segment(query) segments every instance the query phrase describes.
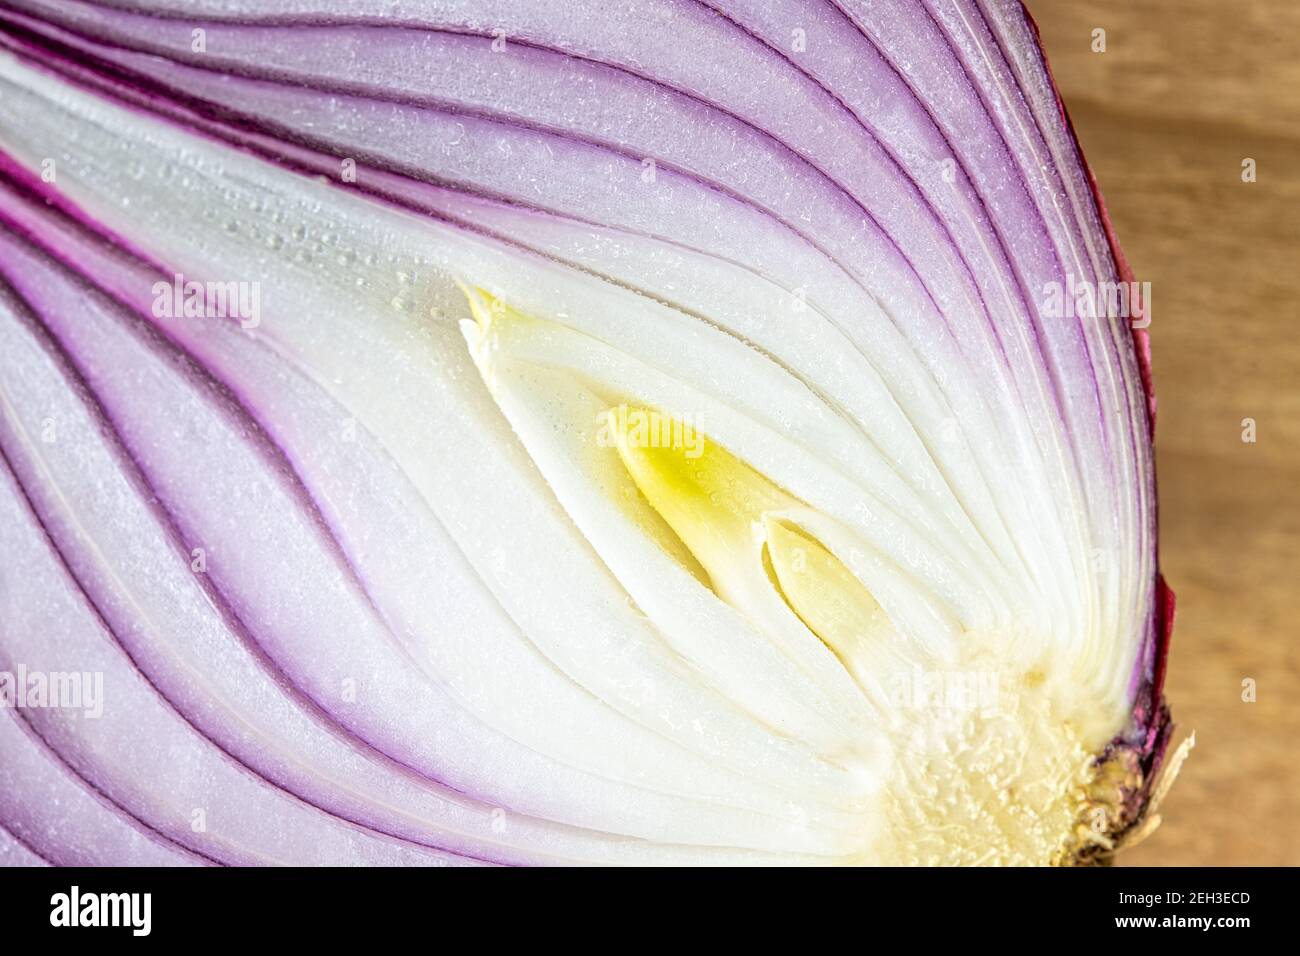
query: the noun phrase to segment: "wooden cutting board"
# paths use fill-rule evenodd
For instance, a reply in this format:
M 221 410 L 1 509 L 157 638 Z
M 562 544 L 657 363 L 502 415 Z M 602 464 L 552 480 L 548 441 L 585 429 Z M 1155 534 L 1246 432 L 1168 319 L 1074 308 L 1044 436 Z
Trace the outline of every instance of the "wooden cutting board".
M 1167 690 L 1180 735 L 1195 731 L 1197 745 L 1163 808 L 1164 825 L 1144 844 L 1121 858 L 1121 864 L 1300 865 L 1300 343 L 1300 1 L 1144 0 L 1029 0 L 1060 88 L 1137 278 L 1152 283 L 1152 335 L 1158 404 L 1157 441 L 1162 565 L 1179 601 Z M 1243 162 L 1255 160 L 1256 182 L 1242 182 Z M 1095 29 L 1105 29 L 1106 52 L 1093 52 Z M 1244 419 L 1254 420 L 1255 442 L 1243 441 Z M 1255 702 L 1244 692 L 1253 681 Z

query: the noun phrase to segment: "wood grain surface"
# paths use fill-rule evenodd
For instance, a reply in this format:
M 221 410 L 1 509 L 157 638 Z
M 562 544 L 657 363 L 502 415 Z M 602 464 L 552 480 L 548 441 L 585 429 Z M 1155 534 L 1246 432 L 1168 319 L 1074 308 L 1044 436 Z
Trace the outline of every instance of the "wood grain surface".
M 1162 810 L 1163 825 L 1146 843 L 1121 856 L 1120 865 L 1300 865 L 1300 646 L 1300 279 L 1300 1 L 1283 0 L 1028 0 L 1063 96 L 1138 280 L 1152 282 L 1152 337 L 1158 406 L 1157 444 L 1162 564 L 1179 601 L 1167 689 L 1180 737 L 1195 731 L 1196 746 Z M 1242 161 L 1256 160 L 1257 182 L 1242 182 Z M 1106 30 L 1106 52 L 1093 52 L 1093 29 Z M 1256 442 L 1243 441 L 1243 419 L 1254 419 Z M 1243 681 L 1254 681 L 1256 701 L 1243 701 Z

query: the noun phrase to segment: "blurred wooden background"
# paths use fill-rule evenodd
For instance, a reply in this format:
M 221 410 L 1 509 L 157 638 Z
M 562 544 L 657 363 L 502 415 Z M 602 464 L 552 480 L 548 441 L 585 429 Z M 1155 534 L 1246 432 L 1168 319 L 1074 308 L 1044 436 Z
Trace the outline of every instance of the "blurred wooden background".
M 1138 280 L 1152 282 L 1152 339 L 1159 410 L 1157 432 L 1162 564 L 1179 601 L 1167 689 L 1180 736 L 1195 730 L 1196 747 L 1163 809 L 1164 825 L 1144 844 L 1121 858 L 1121 864 L 1300 865 L 1300 447 L 1300 2 L 1296 0 L 1026 0 L 1041 29 L 1050 63 Z M 1256 160 L 1257 182 L 1242 182 L 1242 160 Z M 1242 442 L 1243 418 L 1256 422 L 1257 442 Z M 1095 28 L 1106 30 L 1106 52 L 1091 51 Z M 1243 680 L 1256 683 L 1257 702 L 1243 702 Z

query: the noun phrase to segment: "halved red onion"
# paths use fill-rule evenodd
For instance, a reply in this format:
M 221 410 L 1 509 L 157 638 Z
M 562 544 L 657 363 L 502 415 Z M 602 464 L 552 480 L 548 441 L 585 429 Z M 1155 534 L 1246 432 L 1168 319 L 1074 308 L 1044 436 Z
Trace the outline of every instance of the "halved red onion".
M 1143 317 L 1074 296 L 1131 281 L 1048 75 L 1031 21 L 1013 0 L 639 4 L 270 0 L 5 0 L 0 9 L 0 521 L 0 673 L 102 677 L 102 715 L 66 706 L 13 706 L 0 715 L 0 862 L 179 863 L 1027 863 L 1091 861 L 1150 827 L 1149 798 L 1170 732 L 1161 689 L 1173 602 L 1156 569 L 1151 393 Z

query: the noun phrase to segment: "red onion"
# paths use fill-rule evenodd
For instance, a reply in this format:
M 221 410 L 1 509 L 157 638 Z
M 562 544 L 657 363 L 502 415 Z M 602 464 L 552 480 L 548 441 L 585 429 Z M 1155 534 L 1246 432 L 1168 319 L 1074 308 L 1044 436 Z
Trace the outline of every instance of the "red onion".
M 1015 0 L 856 0 L 752 3 L 439 0 L 5 0 L 0 5 L 0 668 L 0 861 L 103 864 L 754 863 L 1067 863 L 1096 861 L 1153 826 L 1152 791 L 1171 729 L 1161 690 L 1174 602 L 1157 569 L 1148 325 L 1150 301 L 1123 260 L 1025 13 Z M 68 703 L 71 688 L 102 688 L 102 713 Z M 34 678 L 63 698 L 18 702 Z

